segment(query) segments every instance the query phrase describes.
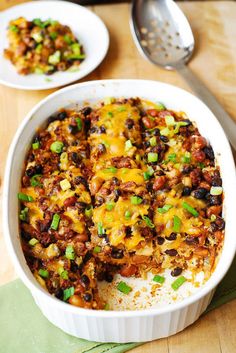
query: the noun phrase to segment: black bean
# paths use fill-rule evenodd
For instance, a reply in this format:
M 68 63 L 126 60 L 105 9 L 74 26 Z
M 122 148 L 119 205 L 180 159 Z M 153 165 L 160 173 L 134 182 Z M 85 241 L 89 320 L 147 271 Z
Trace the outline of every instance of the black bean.
M 25 171 L 25 173 L 28 177 L 32 177 L 35 173 L 35 168 L 31 167 L 29 168 Z
M 132 236 L 132 232 L 131 227 L 127 226 L 125 230 L 126 234 L 126 237 L 128 237 Z
M 85 210 L 86 207 L 87 209 L 88 205 L 88 204 L 84 202 L 79 201 L 78 203 L 77 201 L 77 205 L 78 207 L 81 211 Z
M 83 299 L 87 302 L 91 302 L 92 298 L 92 294 L 90 293 L 85 293 L 83 297 Z
M 88 186 L 87 181 L 84 177 L 80 176 L 76 176 L 78 177 L 75 177 L 74 182 L 76 185 L 81 184 L 82 184 L 87 188 Z
M 216 205 L 220 205 L 221 203 L 221 197 L 220 199 L 218 195 L 210 195 L 209 197 L 209 201 L 211 206 Z
M 81 111 L 84 116 L 85 116 L 89 115 L 92 111 L 92 108 L 88 106 L 86 107 L 84 107 Z
M 113 277 L 112 274 L 111 274 L 107 272 L 105 272 L 104 277 L 105 280 L 109 283 L 111 283 L 113 281 Z
M 98 131 L 98 127 L 96 126 L 92 126 L 90 130 L 90 132 L 91 134 L 99 132 Z
M 215 158 L 214 153 L 214 152 L 211 146 L 207 146 L 203 148 L 204 154 L 205 152 L 206 158 L 207 158 L 212 161 L 214 161 Z
M 189 119 L 185 119 L 182 121 L 188 124 L 184 126 L 188 126 L 192 125 L 192 123 Z
M 79 266 L 73 261 L 71 261 L 70 266 L 70 270 L 74 273 L 78 272 L 79 270 Z
M 112 181 L 111 179 L 113 185 L 114 185 L 118 186 L 120 183 L 119 179 L 115 177 L 112 177 Z
M 106 129 L 102 124 L 100 127 L 100 133 L 106 133 Z
M 115 189 L 114 192 L 114 197 L 115 195 L 114 200 L 115 202 L 118 201 L 119 197 L 121 194 L 121 193 L 119 189 Z
M 83 274 L 81 277 L 81 282 L 86 286 L 88 286 L 90 282 L 90 280 L 87 275 Z
M 61 299 L 63 298 L 63 292 L 62 288 L 58 288 L 55 292 L 56 293 L 54 293 L 56 298 Z
M 47 69 L 47 72 L 46 70 L 45 75 L 51 75 L 56 71 L 56 67 L 51 67 L 51 64 L 49 69 Z M 59 120 L 57 118 L 52 121 Z
M 78 153 L 74 152 L 72 152 L 71 155 L 71 159 L 75 164 L 79 164 L 77 163 L 81 162 L 81 158 Z
M 148 141 L 144 141 L 144 147 L 147 148 L 150 146 L 150 142 Z
M 176 240 L 177 236 L 177 234 L 173 232 L 167 237 L 164 238 L 170 241 Z
M 165 136 L 161 135 L 160 138 L 161 141 L 165 143 L 166 143 L 170 140 Z
M 158 236 L 157 239 L 158 244 L 161 245 L 165 242 L 165 239 L 162 237 Z
M 123 250 L 121 249 L 117 249 L 113 248 L 111 253 L 111 257 L 115 259 L 122 259 L 124 257 Z
M 97 148 L 99 152 L 99 155 L 105 153 L 106 152 L 106 148 L 104 144 L 101 143 L 97 145 Z
M 67 114 L 64 110 L 63 112 L 60 112 L 57 116 L 57 120 L 63 121 L 61 120 L 64 120 L 67 116 Z
M 106 233 L 102 233 L 104 234 L 98 234 L 98 237 L 101 238 L 106 238 L 107 237 Z
M 152 133 L 151 131 L 146 130 L 146 131 L 142 133 L 142 134 L 144 138 L 147 137 L 151 137 Z
M 33 162 L 35 159 L 35 157 L 33 153 L 30 153 L 28 156 L 28 160 L 29 162 Z
M 191 166 L 185 165 L 182 170 L 182 173 L 185 174 L 189 174 L 191 172 L 192 168 Z
M 210 228 L 211 231 L 214 232 L 218 231 L 218 227 L 216 223 L 214 222 L 212 222 Z
M 178 253 L 176 249 L 168 249 L 164 252 L 168 255 L 171 256 L 176 256 Z
M 191 245 L 197 245 L 199 243 L 199 239 L 197 237 L 191 236 L 187 236 L 185 240 L 186 244 Z
M 74 135 L 77 133 L 78 133 L 78 126 L 73 125 L 69 125 L 68 128 L 70 133 Z
M 204 199 L 208 192 L 208 190 L 204 188 L 200 188 L 196 189 L 193 193 L 193 196 L 197 199 Z
M 216 224 L 219 230 L 223 230 L 225 227 L 225 221 L 220 217 L 218 215 L 215 221 Z
M 148 182 L 146 185 L 146 188 L 148 192 L 152 192 L 153 188 L 153 183 L 152 182 Z
M 127 119 L 126 120 L 125 125 L 128 129 L 132 129 L 134 125 L 134 120 L 129 118 Z
M 189 196 L 191 194 L 192 188 L 190 187 L 184 187 L 182 192 L 182 196 Z
M 42 165 L 39 164 L 35 166 L 35 174 L 42 174 L 43 170 L 43 169 Z
M 212 186 L 222 186 L 222 180 L 219 176 L 218 178 L 213 177 L 212 182 L 211 181 Z
M 159 136 L 160 134 L 160 130 L 157 128 L 156 127 L 153 131 L 153 135 L 155 136 Z M 164 141 L 163 140 L 163 142 L 164 142 Z
M 171 272 L 171 276 L 175 277 L 180 275 L 182 272 L 182 268 L 178 267 L 174 268 Z

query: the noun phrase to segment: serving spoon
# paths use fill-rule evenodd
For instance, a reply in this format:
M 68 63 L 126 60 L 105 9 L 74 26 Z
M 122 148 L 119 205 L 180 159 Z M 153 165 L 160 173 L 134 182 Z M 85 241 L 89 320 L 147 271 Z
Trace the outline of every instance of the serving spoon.
M 192 31 L 187 19 L 183 13 L 173 0 L 133 0 L 131 12 L 131 30 L 136 45 L 142 55 L 153 63 L 169 70 L 177 70 L 201 100 L 205 102 L 215 115 L 225 131 L 232 146 L 236 151 L 236 124 L 205 85 L 198 79 L 187 65 L 192 55 L 194 48 L 194 39 Z

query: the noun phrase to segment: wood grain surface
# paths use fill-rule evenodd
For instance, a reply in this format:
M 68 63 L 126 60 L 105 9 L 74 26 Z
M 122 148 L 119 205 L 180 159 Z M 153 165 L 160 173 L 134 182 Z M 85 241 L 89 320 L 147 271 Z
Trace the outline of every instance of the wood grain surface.
M 219 100 L 231 116 L 236 120 L 236 3 L 229 1 L 205 1 L 201 2 L 186 2 L 179 4 L 187 16 L 192 26 L 196 42 L 196 48 L 194 56 L 189 65 L 192 69 L 204 82 Z M 89 7 L 103 19 L 109 30 L 111 42 L 108 55 L 98 69 L 83 79 L 83 81 L 98 79 L 123 78 L 135 78 L 152 79 L 170 83 L 189 90 L 187 84 L 179 77 L 177 73 L 163 70 L 144 60 L 139 54 L 132 40 L 129 28 L 129 4 L 117 4 L 115 5 L 102 5 Z M 131 351 L 135 353 L 236 353 L 236 299 L 202 317 L 194 324 L 182 332 L 167 339 L 163 339 L 143 345 Z M 39 101 L 53 91 L 26 91 L 9 88 L 0 85 L 0 192 L 2 196 L 2 186 L 6 156 L 13 136 L 19 124 L 29 110 Z M 2 229 L 0 229 L 0 284 L 6 283 L 17 277 L 15 273 L 4 242 Z M 18 0 L 0 0 L 0 11 L 22 2 Z

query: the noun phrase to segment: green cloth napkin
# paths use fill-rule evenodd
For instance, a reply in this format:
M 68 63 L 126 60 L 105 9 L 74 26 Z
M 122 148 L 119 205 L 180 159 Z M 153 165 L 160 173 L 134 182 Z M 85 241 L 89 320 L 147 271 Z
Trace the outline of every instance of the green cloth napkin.
M 111 343 L 105 344 L 103 343 L 91 342 L 73 337 L 63 332 L 50 323 L 43 315 L 36 305 L 30 293 L 20 280 L 18 279 L 8 284 L 0 287 L 0 353 L 94 353 L 120 353 L 125 352 L 141 344 L 140 343 L 118 344 Z M 218 287 L 216 291 L 213 299 L 206 311 L 207 312 L 235 298 L 236 298 L 236 257 L 233 264 L 225 277 Z

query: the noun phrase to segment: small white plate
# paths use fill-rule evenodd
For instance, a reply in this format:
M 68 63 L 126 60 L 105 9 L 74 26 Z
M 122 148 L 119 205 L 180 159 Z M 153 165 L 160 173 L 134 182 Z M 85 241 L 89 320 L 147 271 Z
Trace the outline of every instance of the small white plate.
M 63 1 L 37 1 L 26 3 L 12 7 L 0 13 L 0 83 L 15 88 L 29 90 L 41 90 L 63 86 L 78 80 L 90 73 L 102 62 L 107 52 L 109 45 L 109 36 L 108 31 L 101 19 L 89 10 L 84 7 L 71 3 Z M 3 56 L 4 49 L 8 47 L 7 28 L 9 21 L 17 18 L 21 16 L 29 20 L 39 18 L 43 20 L 50 18 L 58 21 L 62 24 L 69 26 L 80 42 L 83 46 L 86 56 L 85 60 L 81 64 L 77 72 L 57 72 L 50 76 L 33 74 L 25 76 L 18 74 L 15 67 L 7 60 Z

